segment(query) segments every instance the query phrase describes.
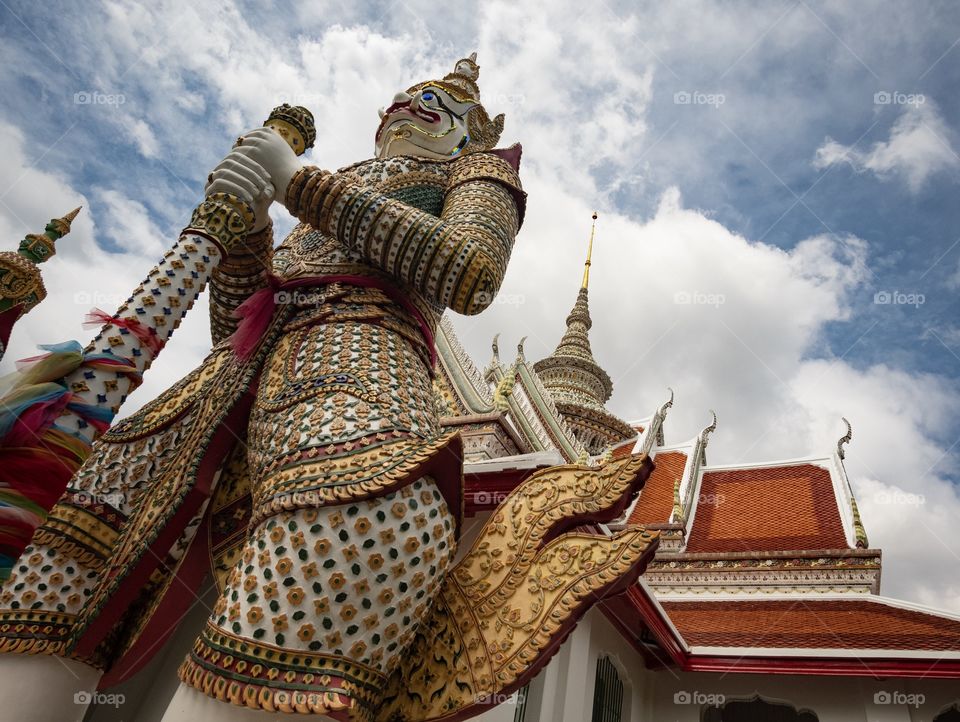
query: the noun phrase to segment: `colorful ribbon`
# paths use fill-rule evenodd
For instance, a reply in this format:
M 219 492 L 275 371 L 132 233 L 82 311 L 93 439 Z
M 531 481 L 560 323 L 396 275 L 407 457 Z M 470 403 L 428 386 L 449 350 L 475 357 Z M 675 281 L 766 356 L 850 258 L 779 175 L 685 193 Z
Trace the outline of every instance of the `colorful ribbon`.
M 16 372 L 0 381 L 0 582 L 9 577 L 13 565 L 29 543 L 35 531 L 64 492 L 69 481 L 90 453 L 90 443 L 53 425 L 65 409 L 78 416 L 101 432 L 108 429 L 115 413 L 108 407 L 83 402 L 66 387 L 65 378 L 81 367 L 128 375 L 136 385 L 142 377 L 129 359 L 102 353 L 85 353 L 79 343 L 72 341 L 66 343 L 39 347 L 49 353 L 19 361 Z

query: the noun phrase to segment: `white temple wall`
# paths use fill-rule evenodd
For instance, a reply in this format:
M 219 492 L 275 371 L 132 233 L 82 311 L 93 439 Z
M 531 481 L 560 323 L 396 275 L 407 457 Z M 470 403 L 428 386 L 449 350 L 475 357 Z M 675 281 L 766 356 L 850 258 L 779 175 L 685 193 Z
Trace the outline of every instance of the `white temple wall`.
M 530 685 L 524 722 L 587 722 L 591 721 L 597 664 L 602 657 L 609 657 L 618 671 L 624 686 L 624 693 L 621 718 L 623 722 L 646 722 L 654 720 L 649 706 L 651 674 L 644 666 L 642 659 L 598 609 L 589 612 L 573 631 L 548 665 Z
M 931 722 L 938 713 L 960 698 L 960 685 L 954 680 L 921 679 L 917 680 L 891 679 L 883 680 L 855 677 L 817 677 L 805 675 L 770 675 L 702 673 L 679 673 L 679 680 L 667 671 L 657 671 L 653 699 L 654 719 L 673 722 L 700 722 L 703 706 L 689 701 L 698 698 L 702 703 L 710 695 L 723 695 L 725 700 L 750 699 L 758 695 L 767 701 L 786 702 L 798 709 L 809 709 L 817 715 L 819 722 Z
M 955 680 L 876 680 L 852 677 L 818 677 L 803 675 L 765 675 L 697 673 L 647 669 L 640 655 L 596 608 L 587 614 L 553 658 L 528 687 L 524 722 L 591 722 L 597 663 L 604 656 L 610 657 L 625 686 L 621 722 L 700 722 L 702 706 L 682 701 L 674 695 L 721 694 L 727 699 L 749 699 L 758 694 L 768 701 L 787 702 L 799 709 L 806 708 L 816 713 L 820 722 L 931 722 L 938 713 L 960 700 L 960 684 Z M 166 645 L 141 672 L 108 692 L 123 695 L 123 703 L 117 706 L 103 705 L 91 710 L 84 722 L 159 722 L 178 684 L 176 671 L 205 622 L 217 596 L 210 586 L 207 592 L 182 620 Z M 512 698 L 476 718 L 480 722 L 514 722 L 517 699 Z M 465 523 L 467 537 L 472 520 Z
M 807 709 L 814 712 L 820 722 L 881 722 L 881 718 L 866 716 L 863 682 L 857 678 L 769 675 L 722 674 L 718 673 L 679 673 L 676 677 L 668 671 L 659 671 L 657 675 L 653 703 L 656 719 L 680 722 L 700 722 L 702 709 L 712 701 L 748 700 L 758 696 L 769 702 L 788 703 L 798 710 Z M 910 722 L 908 716 L 882 718 L 884 722 Z

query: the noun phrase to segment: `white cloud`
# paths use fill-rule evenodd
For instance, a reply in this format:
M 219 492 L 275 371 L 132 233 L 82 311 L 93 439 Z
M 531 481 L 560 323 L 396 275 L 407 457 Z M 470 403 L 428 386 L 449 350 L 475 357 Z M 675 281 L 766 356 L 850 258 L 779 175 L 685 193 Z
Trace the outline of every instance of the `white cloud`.
M 137 145 L 140 152 L 145 158 L 153 158 L 157 157 L 159 150 L 159 144 L 151 128 L 148 123 L 141 119 L 127 118 L 123 125 L 128 133 Z
M 71 233 L 57 243 L 57 254 L 40 267 L 48 297 L 15 326 L 2 365 L 11 370 L 16 359 L 36 355 L 38 345 L 74 339 L 85 343 L 93 333 L 81 327 L 87 312 L 96 307 L 111 312 L 122 304 L 176 237 L 165 238 L 148 219 L 144 207 L 114 191 L 100 191 L 87 198 L 57 176 L 32 167 L 25 154 L 26 141 L 21 130 L 0 123 L 0 188 L 8 189 L 0 199 L 0 234 L 7 248 L 14 248 L 16 241 L 28 233 L 41 231 L 50 218 L 60 216 L 78 205 L 84 208 L 72 225 Z M 130 414 L 197 365 L 210 346 L 205 295 L 187 318 L 120 414 Z M 110 253 L 103 250 L 94 239 L 108 235 L 126 252 Z
M 126 197 L 118 191 L 102 189 L 96 193 L 96 197 L 103 207 L 101 244 L 108 239 L 117 247 L 119 252 L 144 256 L 151 261 L 157 258 L 172 244 L 172 240 L 163 236 L 162 232 L 150 219 L 147 208 L 141 203 Z
M 871 172 L 882 178 L 893 175 L 902 177 L 912 192 L 917 193 L 931 177 L 940 172 L 957 168 L 960 164 L 960 159 L 950 141 L 950 131 L 933 103 L 928 100 L 922 104 L 908 105 L 891 128 L 889 140 L 874 143 L 869 150 L 861 151 L 852 146 L 846 146 L 829 138 L 817 149 L 813 164 L 817 168 L 825 168 L 838 163 L 847 163 L 858 172 Z

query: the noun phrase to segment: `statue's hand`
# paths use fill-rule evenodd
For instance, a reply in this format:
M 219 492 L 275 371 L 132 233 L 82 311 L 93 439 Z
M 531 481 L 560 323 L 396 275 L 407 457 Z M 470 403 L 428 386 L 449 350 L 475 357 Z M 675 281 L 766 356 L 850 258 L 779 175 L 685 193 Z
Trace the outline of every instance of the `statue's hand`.
M 258 128 L 242 135 L 242 143 L 234 148 L 234 152 L 242 154 L 258 164 L 265 170 L 275 190 L 275 198 L 283 200 L 287 187 L 292 177 L 301 168 L 302 163 L 289 144 L 276 132 L 268 128 Z
M 226 193 L 234 195 L 253 205 L 255 220 L 251 232 L 256 232 L 264 228 L 269 221 L 269 207 L 275 198 L 275 189 L 265 168 L 245 153 L 239 152 L 241 147 L 235 147 L 209 175 L 205 191 L 207 197 L 217 193 Z

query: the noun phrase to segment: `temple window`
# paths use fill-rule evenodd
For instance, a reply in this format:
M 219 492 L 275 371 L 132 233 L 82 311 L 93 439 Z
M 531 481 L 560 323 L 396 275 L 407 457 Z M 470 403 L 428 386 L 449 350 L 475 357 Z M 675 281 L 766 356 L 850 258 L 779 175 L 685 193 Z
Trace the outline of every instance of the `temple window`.
M 608 657 L 602 657 L 598 662 L 597 666 L 593 706 L 592 722 L 620 722 L 623 704 L 624 690 L 624 685 L 616 668 Z
M 513 722 L 524 722 L 529 692 L 529 683 L 519 690 L 516 695 L 514 719 Z

